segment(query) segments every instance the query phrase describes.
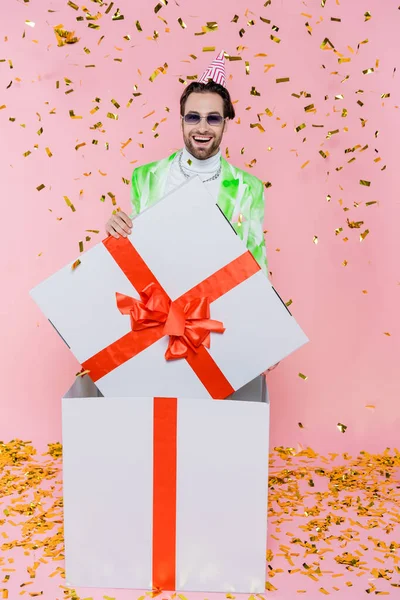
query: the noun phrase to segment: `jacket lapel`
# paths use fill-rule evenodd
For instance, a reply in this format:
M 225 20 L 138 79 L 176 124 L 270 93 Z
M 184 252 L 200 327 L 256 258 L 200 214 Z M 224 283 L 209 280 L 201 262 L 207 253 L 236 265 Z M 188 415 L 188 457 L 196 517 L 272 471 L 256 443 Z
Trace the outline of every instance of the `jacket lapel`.
M 154 163 L 149 173 L 147 194 L 148 200 L 148 205 L 151 205 L 159 200 L 163 195 L 171 163 L 177 154 L 177 152 L 175 152 L 168 157 Z
M 240 180 L 237 176 L 237 170 L 224 159 L 221 156 L 221 181 L 217 204 L 224 214 L 226 218 L 230 221 L 232 220 L 239 193 Z

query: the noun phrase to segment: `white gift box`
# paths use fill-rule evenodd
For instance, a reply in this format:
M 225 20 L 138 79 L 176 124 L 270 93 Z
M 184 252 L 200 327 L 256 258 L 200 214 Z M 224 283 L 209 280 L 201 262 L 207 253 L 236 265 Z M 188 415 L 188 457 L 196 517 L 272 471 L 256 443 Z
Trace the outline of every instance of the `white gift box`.
M 79 267 L 73 269 L 71 264 L 60 270 L 33 289 L 31 295 L 105 396 L 120 396 L 224 398 L 306 343 L 307 338 L 257 263 L 225 218 L 197 175 L 135 219 L 131 236 L 117 240 L 110 237 L 81 255 Z M 148 327 L 134 330 L 129 314 L 121 314 L 116 301 L 116 293 L 121 294 L 122 301 L 140 309 L 140 293 L 150 284 L 162 292 L 165 301 L 172 302 L 167 323 L 147 322 Z M 211 333 L 209 349 L 201 344 L 197 347 L 185 342 L 191 324 L 196 326 L 200 322 L 195 320 L 182 322 L 187 304 L 206 300 L 210 302 L 210 319 L 223 323 L 225 333 Z M 186 358 L 166 360 L 169 343 L 184 341 L 189 354 Z M 173 339 L 164 332 L 171 333 L 171 316 L 179 323 L 172 328 Z M 143 326 L 135 320 L 135 328 Z
M 216 592 L 261 593 L 265 591 L 268 461 L 269 407 L 263 376 L 258 378 L 237 392 L 228 400 L 133 397 L 102 397 L 88 377 L 78 378 L 63 400 L 63 444 L 64 520 L 67 584 L 71 586 Z

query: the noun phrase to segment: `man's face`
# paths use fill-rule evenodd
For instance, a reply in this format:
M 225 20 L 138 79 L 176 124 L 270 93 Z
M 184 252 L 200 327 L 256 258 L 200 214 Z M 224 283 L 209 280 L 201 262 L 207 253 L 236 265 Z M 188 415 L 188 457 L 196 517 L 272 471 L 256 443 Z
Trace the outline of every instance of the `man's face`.
M 192 125 L 187 124 L 182 118 L 182 127 L 185 146 L 190 153 L 197 159 L 204 160 L 213 156 L 217 153 L 222 140 L 223 134 L 226 130 L 227 124 L 227 120 L 223 121 L 220 125 L 209 125 L 206 119 L 202 118 L 198 124 Z M 191 93 L 186 102 L 184 114 L 194 113 L 202 116 L 213 115 L 220 115 L 222 118 L 224 114 L 223 107 L 223 100 L 219 94 L 213 93 Z

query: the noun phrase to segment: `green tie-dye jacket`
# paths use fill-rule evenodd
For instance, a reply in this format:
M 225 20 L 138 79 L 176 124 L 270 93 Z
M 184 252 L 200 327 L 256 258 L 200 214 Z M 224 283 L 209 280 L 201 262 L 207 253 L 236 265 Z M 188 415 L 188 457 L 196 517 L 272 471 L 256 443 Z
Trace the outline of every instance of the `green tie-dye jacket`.
M 225 159 L 221 157 L 222 166 L 220 187 L 217 204 L 259 264 L 264 272 L 268 275 L 268 268 L 263 230 L 264 210 L 264 200 L 263 183 L 256 177 L 228 163 Z M 132 176 L 132 188 L 131 197 L 133 208 L 131 216 L 131 220 L 146 208 L 158 201 L 163 195 L 171 163 L 177 153 L 177 151 L 167 158 L 140 166 L 134 169 Z

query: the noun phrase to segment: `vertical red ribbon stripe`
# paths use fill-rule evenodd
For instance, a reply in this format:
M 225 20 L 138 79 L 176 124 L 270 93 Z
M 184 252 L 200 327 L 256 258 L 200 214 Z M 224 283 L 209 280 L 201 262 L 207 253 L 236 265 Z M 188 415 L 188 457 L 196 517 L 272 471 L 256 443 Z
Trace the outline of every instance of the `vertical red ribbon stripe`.
M 153 531 L 152 578 L 153 588 L 171 591 L 175 591 L 176 555 L 176 504 L 177 482 L 177 398 L 154 398 L 154 414 L 153 421 L 154 425 L 153 452 Z

